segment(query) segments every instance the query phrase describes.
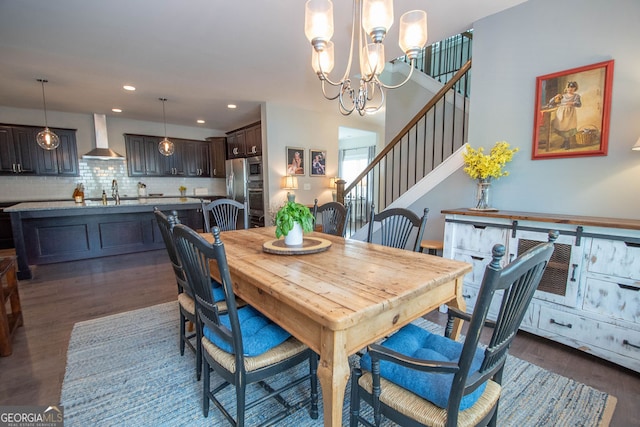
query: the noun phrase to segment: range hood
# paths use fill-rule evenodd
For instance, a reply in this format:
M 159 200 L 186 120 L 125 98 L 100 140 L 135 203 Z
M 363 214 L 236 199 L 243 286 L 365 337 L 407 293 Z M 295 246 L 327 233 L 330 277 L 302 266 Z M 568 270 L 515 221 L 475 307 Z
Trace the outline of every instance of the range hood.
M 96 140 L 96 147 L 82 156 L 85 159 L 112 160 L 124 160 L 123 156 L 108 147 L 108 142 L 106 120 L 106 116 L 103 114 L 93 114 Z

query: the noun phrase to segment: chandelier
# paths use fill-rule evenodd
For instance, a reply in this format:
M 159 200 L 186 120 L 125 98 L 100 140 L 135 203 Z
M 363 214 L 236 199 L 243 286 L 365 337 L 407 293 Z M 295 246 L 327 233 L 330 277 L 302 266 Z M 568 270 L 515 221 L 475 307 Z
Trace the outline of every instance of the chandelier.
M 334 66 L 334 45 L 331 39 L 333 32 L 333 5 L 331 0 L 308 0 L 305 7 L 305 34 L 313 46 L 312 57 L 312 66 L 321 82 L 323 95 L 330 100 L 338 99 L 340 112 L 344 115 L 349 115 L 355 110 L 361 115 L 377 112 L 384 104 L 384 89 L 395 89 L 405 84 L 412 76 L 416 58 L 427 41 L 427 13 L 420 10 L 406 12 L 400 17 L 399 45 L 410 61 L 410 72 L 404 81 L 396 85 L 387 85 L 378 79 L 384 68 L 385 60 L 383 40 L 393 22 L 393 0 L 354 0 L 353 5 L 350 52 L 346 70 L 341 80 L 334 82 L 328 76 Z M 356 85 L 350 76 L 357 30 L 358 40 L 357 50 L 359 57 L 360 75 L 356 77 L 360 82 Z M 327 84 L 338 88 L 337 94 L 329 95 L 326 89 Z
M 168 157 L 174 154 L 175 148 L 174 143 L 167 138 L 166 125 L 165 106 L 166 98 L 158 98 L 163 104 L 163 115 L 164 131 L 164 135 L 165 135 L 163 140 L 159 142 L 158 147 L 159 152 L 163 155 Z
M 42 148 L 46 150 L 54 150 L 59 146 L 60 142 L 58 135 L 57 135 L 48 128 L 47 120 L 46 105 L 44 85 L 49 80 L 43 79 L 38 79 L 36 80 L 42 84 L 43 106 L 44 110 L 45 128 L 36 135 L 36 140 L 38 145 Z

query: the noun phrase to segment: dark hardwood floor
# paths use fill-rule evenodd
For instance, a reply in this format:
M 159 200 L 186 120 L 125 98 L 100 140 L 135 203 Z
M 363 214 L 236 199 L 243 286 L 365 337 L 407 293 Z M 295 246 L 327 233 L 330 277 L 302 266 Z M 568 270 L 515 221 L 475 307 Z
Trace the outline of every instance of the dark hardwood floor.
M 176 288 L 174 277 L 165 251 L 152 251 L 143 253 L 40 266 L 34 269 L 34 279 L 20 282 L 19 286 L 25 325 L 18 330 L 14 339 L 12 356 L 0 358 L 0 405 L 47 405 L 59 403 L 61 386 L 64 376 L 68 343 L 73 325 L 77 322 L 175 300 Z M 518 333 L 511 350 L 511 354 L 547 369 L 591 386 L 617 397 L 618 401 L 611 426 L 640 426 L 640 375 L 634 372 L 556 343 L 525 333 Z M 444 322 L 444 314 L 432 313 L 426 317 L 433 321 Z

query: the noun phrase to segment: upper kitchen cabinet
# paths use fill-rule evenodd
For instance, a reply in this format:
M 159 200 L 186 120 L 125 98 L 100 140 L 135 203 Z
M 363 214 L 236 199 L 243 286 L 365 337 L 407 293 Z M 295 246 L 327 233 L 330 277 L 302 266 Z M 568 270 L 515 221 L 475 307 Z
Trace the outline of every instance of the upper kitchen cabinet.
M 60 144 L 58 148 L 54 150 L 46 150 L 42 149 L 36 150 L 38 175 L 76 176 L 79 174 L 78 167 L 78 158 L 77 151 L 76 134 L 75 130 L 63 129 L 52 129 L 52 131 L 57 134 L 60 140 Z
M 185 171 L 187 176 L 196 177 L 211 177 L 210 146 L 210 142 L 200 141 L 181 141 L 184 151 L 183 156 Z
M 244 131 L 236 131 L 227 134 L 227 159 L 241 158 L 246 157 L 245 152 L 245 135 Z
M 37 145 L 36 136 L 42 129 L 42 127 L 11 125 L 2 125 L 0 129 L 0 173 L 6 174 L 11 173 L 39 175 L 55 175 L 78 176 L 78 160 L 75 130 L 52 128 L 51 130 L 60 137 L 60 146 L 54 150 L 45 150 Z
M 215 178 L 225 178 L 226 176 L 225 164 L 226 156 L 226 139 L 223 137 L 211 137 L 206 139 L 210 142 L 211 165 L 211 176 Z
M 262 155 L 261 123 L 259 122 L 227 133 L 227 159 L 258 156 Z
M 158 150 L 158 144 L 161 140 L 160 137 L 137 135 L 125 134 L 125 140 L 127 164 L 129 176 L 162 176 L 161 171 L 161 155 Z
M 245 130 L 245 150 L 247 157 L 258 156 L 262 156 L 262 147 L 261 128 L 261 124 L 260 123 L 253 125 Z
M 158 144 L 156 144 L 156 151 L 158 154 L 160 165 L 160 175 L 165 176 L 186 176 L 185 163 L 185 145 L 180 140 L 170 139 L 174 144 L 174 153 L 169 156 L 165 156 L 160 153 L 158 149 Z
M 163 137 L 125 134 L 125 141 L 129 176 L 146 176 L 163 177 L 167 176 L 210 177 L 211 175 L 209 143 L 205 141 L 189 140 L 169 138 L 174 144 L 175 148 L 174 154 L 170 156 L 163 156 L 158 149 L 158 144 Z
M 37 144 L 35 140 L 35 133 L 33 136 L 33 143 L 29 143 L 29 138 L 23 130 L 10 126 L 0 126 L 0 172 L 4 174 L 9 173 L 14 173 L 35 174 L 36 154 Z

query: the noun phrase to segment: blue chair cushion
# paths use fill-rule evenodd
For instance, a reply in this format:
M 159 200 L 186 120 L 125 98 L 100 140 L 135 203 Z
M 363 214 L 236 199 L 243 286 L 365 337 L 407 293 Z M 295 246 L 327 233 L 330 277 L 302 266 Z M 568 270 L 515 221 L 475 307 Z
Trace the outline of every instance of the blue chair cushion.
M 410 323 L 383 342 L 383 346 L 410 357 L 447 362 L 458 362 L 462 350 L 463 344 L 442 336 L 430 333 L 426 330 Z M 388 361 L 381 361 L 380 366 L 381 376 L 442 408 L 446 408 L 453 381 L 454 374 L 433 373 L 413 370 Z M 473 406 L 486 388 L 486 382 L 469 394 L 463 397 L 460 406 L 461 411 Z M 483 348 L 477 348 L 470 370 L 470 375 L 478 371 L 484 358 L 484 352 Z M 363 369 L 371 371 L 371 356 L 367 353 L 360 359 L 360 364 Z
M 262 354 L 286 341 L 291 335 L 283 329 L 265 317 L 250 306 L 246 306 L 238 310 L 238 315 L 243 343 L 243 353 L 245 356 L 252 357 Z M 231 343 L 220 337 L 209 328 L 205 326 L 203 332 L 204 336 L 217 346 L 223 350 L 230 353 L 234 353 Z M 223 325 L 230 329 L 230 324 L 228 315 L 222 315 L 219 320 Z
M 214 302 L 226 301 L 225 300 L 225 296 L 223 288 L 221 284 L 213 279 L 211 279 L 212 295 Z

